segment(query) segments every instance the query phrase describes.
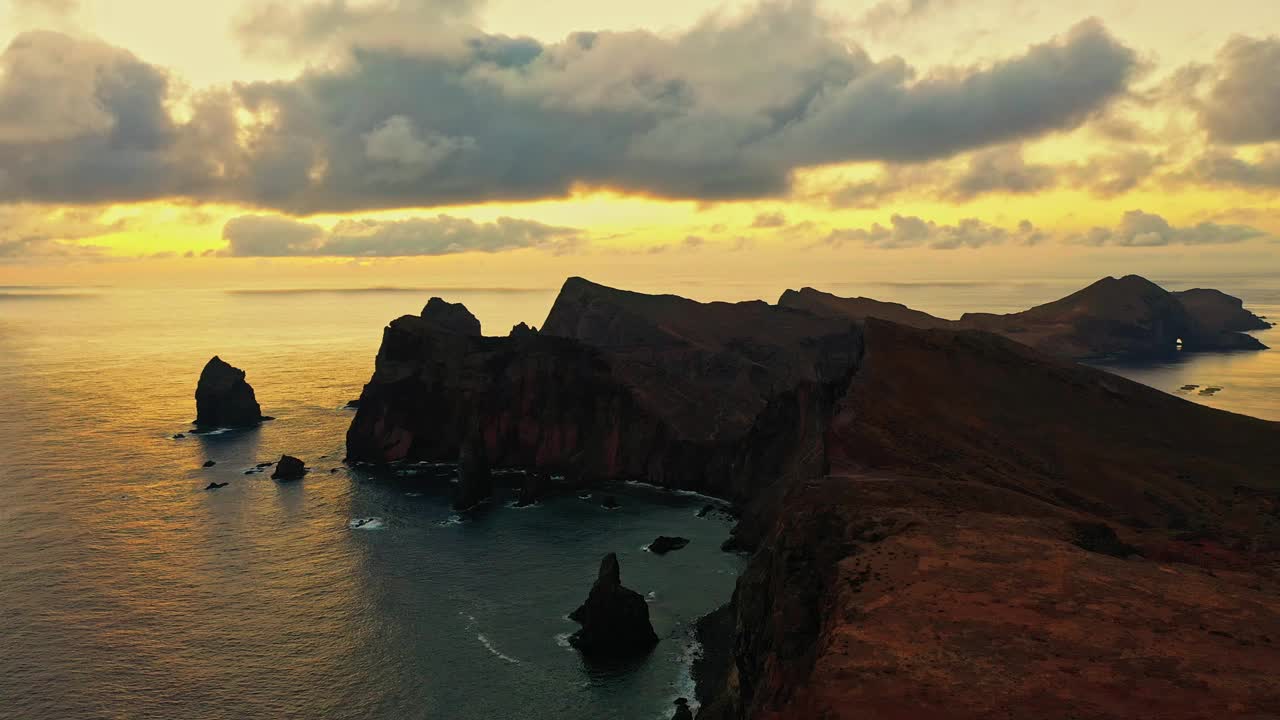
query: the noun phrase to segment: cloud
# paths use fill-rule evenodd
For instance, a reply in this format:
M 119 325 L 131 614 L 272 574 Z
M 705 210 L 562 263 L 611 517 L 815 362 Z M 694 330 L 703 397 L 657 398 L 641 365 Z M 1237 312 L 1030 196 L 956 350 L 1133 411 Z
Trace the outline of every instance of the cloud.
M 1149 247 L 1175 245 L 1198 245 L 1229 244 L 1270 237 L 1268 233 L 1250 226 L 1207 222 L 1181 228 L 1175 227 L 1159 215 L 1134 210 L 1126 213 L 1118 226 L 1114 228 L 1097 227 L 1087 232 L 1064 238 L 1067 243 L 1097 246 Z
M 244 216 L 231 219 L 223 227 L 223 237 L 229 243 L 225 255 L 241 257 L 387 257 L 434 256 L 468 252 L 496 252 L 526 248 L 537 248 L 559 253 L 573 250 L 581 241 L 580 233 L 577 229 L 551 226 L 527 220 L 503 217 L 489 223 L 478 223 L 468 219 L 439 215 L 435 217 L 390 221 L 366 220 L 342 220 L 329 230 L 318 225 L 278 216 Z
M 343 53 L 354 47 L 378 46 L 411 49 L 458 47 L 468 24 L 475 20 L 477 11 L 485 4 L 477 0 L 379 0 L 369 3 L 354 4 L 346 0 L 320 0 L 313 2 L 267 0 L 252 3 L 234 25 L 234 32 L 246 54 L 273 59 L 292 59 L 318 51 Z
M 1132 149 L 1092 156 L 1081 162 L 1056 164 L 1027 162 L 1019 145 L 1008 145 L 971 153 L 962 168 L 948 161 L 911 165 L 885 165 L 877 177 L 844 184 L 826 193 L 827 202 L 836 207 L 874 208 L 906 195 L 964 202 L 986 194 L 1033 194 L 1052 189 L 1063 188 L 1082 190 L 1101 197 L 1113 197 L 1135 188 L 1153 176 L 1155 170 L 1164 163 L 1163 157 L 1141 150 Z
M 781 212 L 766 212 L 757 215 L 751 225 L 752 228 L 775 228 L 785 226 L 787 222 L 785 214 Z
M 1211 150 L 1195 161 L 1190 167 L 1189 176 L 1199 181 L 1211 184 L 1226 184 L 1249 188 L 1280 188 L 1280 146 L 1266 148 L 1254 161 L 1243 159 L 1234 153 L 1222 150 Z
M 889 227 L 877 223 L 868 228 L 837 229 L 830 232 L 822 242 L 838 248 L 849 243 L 876 249 L 928 248 L 942 250 L 1009 244 L 1030 246 L 1056 239 L 1061 243 L 1093 246 L 1150 247 L 1173 245 L 1199 245 L 1230 244 L 1273 237 L 1268 233 L 1250 226 L 1207 222 L 1185 227 L 1175 227 L 1159 215 L 1136 210 L 1126 213 L 1116 228 L 1098 227 L 1083 233 L 1055 234 L 1040 229 L 1025 219 L 1014 229 L 1005 229 L 974 218 L 964 219 L 953 225 L 940 224 L 914 216 L 892 215 Z
M 1280 140 L 1280 36 L 1261 39 L 1237 37 L 1229 41 L 1219 53 L 1216 64 L 1211 67 L 1194 68 L 1182 75 L 1193 84 L 1208 84 L 1207 94 L 1194 98 L 1202 124 L 1213 141 L 1229 144 L 1248 144 Z
M 164 71 L 139 60 L 130 53 L 95 40 L 75 38 L 58 33 L 37 31 L 19 34 L 0 56 L 0 202 L 83 203 L 144 200 L 172 197 L 214 199 L 235 193 L 231 183 L 242 173 L 233 108 L 225 94 L 211 93 L 187 98 L 185 120 L 176 122 L 169 111 L 169 77 Z
M 289 81 L 247 83 L 190 97 L 179 94 L 163 70 L 95 41 L 41 32 L 20 36 L 0 59 L 0 201 L 97 202 L 168 198 L 239 203 L 298 215 L 560 197 L 581 186 L 697 200 L 774 197 L 787 193 L 795 169 L 848 161 L 921 162 L 1077 127 L 1124 92 L 1137 67 L 1135 55 L 1092 20 L 1014 57 L 990 65 L 942 70 L 921 77 L 900 57 L 876 61 L 841 37 L 838 27 L 805 2 L 761 5 L 741 15 L 712 17 L 681 33 L 621 32 L 579 33 L 553 45 L 449 26 L 450 47 L 406 47 L 404 12 L 436 12 L 436 4 L 404 1 L 358 5 L 328 0 L 294 10 L 283 4 L 264 5 L 266 35 L 279 30 L 300 42 L 334 42 L 350 51 L 342 62 L 318 64 Z M 374 32 L 350 34 L 350 27 L 398 28 L 394 43 Z
M 1047 237 L 1027 220 L 1022 221 L 1015 230 L 1010 231 L 974 218 L 964 219 L 953 225 L 941 225 L 918 217 L 894 214 L 888 227 L 877 223 L 869 228 L 837 229 L 828 234 L 823 243 L 836 247 L 848 244 L 857 244 L 876 249 L 899 249 L 924 247 L 940 250 L 967 248 L 971 249 L 1007 243 L 1022 245 L 1033 245 L 1041 242 Z
M 468 136 L 456 137 L 429 134 L 424 138 L 420 137 L 411 119 L 403 115 L 395 115 L 373 131 L 363 136 L 366 156 L 377 165 L 369 179 L 374 182 L 410 182 L 429 173 L 455 152 L 476 147 L 474 139 Z
M 867 10 L 857 22 L 857 26 L 877 34 L 892 29 L 896 29 L 904 24 L 924 17 L 936 10 L 952 5 L 955 0 L 883 0 Z
M 70 209 L 50 210 L 36 207 L 18 206 L 0 206 L 0 261 L 41 256 L 81 256 L 99 254 L 99 248 L 76 242 L 125 230 L 129 227 L 128 219 L 104 220 L 104 212 L 90 209 Z

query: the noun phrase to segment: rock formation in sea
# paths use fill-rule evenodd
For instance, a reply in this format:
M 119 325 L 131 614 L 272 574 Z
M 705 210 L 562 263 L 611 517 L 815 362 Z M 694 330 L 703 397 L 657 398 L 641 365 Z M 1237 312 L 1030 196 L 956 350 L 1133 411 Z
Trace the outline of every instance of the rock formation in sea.
M 516 505 L 520 507 L 526 507 L 537 503 L 545 497 L 550 487 L 550 479 L 545 472 L 537 471 L 529 471 L 523 477 Z
M 669 536 L 657 536 L 647 547 L 649 551 L 655 554 L 665 554 L 669 552 L 681 549 L 688 545 L 690 541 L 686 538 Z
M 674 703 L 676 707 L 671 720 L 694 720 L 694 717 L 690 709 L 686 698 L 678 698 Z
M 216 466 L 216 461 L 208 460 L 203 463 L 202 468 L 210 468 Z
M 842 298 L 809 288 L 785 291 L 778 304 L 825 315 L 844 317 L 860 322 L 870 317 L 926 329 L 970 329 L 996 333 L 1054 355 L 1071 358 L 1141 358 L 1163 356 L 1181 350 L 1189 352 L 1249 349 L 1267 349 L 1260 341 L 1244 332 L 1271 327 L 1265 321 L 1244 309 L 1241 300 L 1216 290 L 1198 289 L 1172 293 L 1139 276 L 1108 277 L 1062 299 L 1013 314 L 967 313 L 954 322 L 896 304 L 861 298 Z
M 234 367 L 215 356 L 206 364 L 201 373 L 195 394 L 197 409 L 196 425 L 202 427 L 248 427 L 257 425 L 264 419 L 253 389 L 245 380 L 246 372 Z
M 598 575 L 586 601 L 569 616 L 583 627 L 569 638 L 569 643 L 589 658 L 598 659 L 628 658 L 648 653 L 659 640 L 650 622 L 648 606 L 641 594 L 621 584 L 619 563 L 616 554 L 610 553 L 602 559 Z
M 215 482 L 210 482 L 205 489 L 208 490 L 213 490 L 222 488 L 227 486 L 230 483 L 222 482 L 223 483 Z
M 699 719 L 905 717 L 1194 718 L 1231 706 L 1241 716 L 1266 712 L 1276 701 L 1272 671 L 1280 659 L 1280 581 L 1270 569 L 1280 563 L 1280 424 L 1210 409 L 1014 341 L 1019 332 L 984 332 L 947 325 L 927 329 L 824 309 L 760 303 L 707 303 L 614 290 L 576 278 L 567 281 L 541 332 L 496 338 L 459 331 L 463 325 L 411 316 L 392 321 L 348 435 L 348 456 L 361 462 L 456 461 L 467 439 L 477 434 L 492 464 L 566 475 L 568 484 L 588 488 L 604 481 L 639 480 L 731 499 L 740 518 L 730 547 L 752 553 L 730 606 L 734 637 L 726 668 L 698 711 Z M 1098 314 L 1105 322 L 1044 331 L 1044 347 L 1060 355 L 1161 346 L 1190 322 L 1226 327 L 1137 280 L 1124 279 L 1032 317 L 1053 317 L 1113 295 L 1134 306 Z
M 475 507 L 491 497 L 493 490 L 491 471 L 485 446 L 478 433 L 469 436 L 460 449 L 458 460 L 458 480 L 454 506 L 457 510 L 467 510 Z
M 303 477 L 306 473 L 305 465 L 303 461 L 295 457 L 283 454 L 279 461 L 276 462 L 276 466 L 271 478 L 279 480 L 288 481 L 299 479 Z

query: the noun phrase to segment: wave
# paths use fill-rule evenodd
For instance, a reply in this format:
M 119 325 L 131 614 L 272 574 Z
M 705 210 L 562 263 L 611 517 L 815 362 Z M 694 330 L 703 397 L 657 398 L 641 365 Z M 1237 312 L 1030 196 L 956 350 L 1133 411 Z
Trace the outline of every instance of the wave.
M 476 638 L 490 653 L 508 663 L 519 665 L 521 661 L 505 654 L 498 650 L 488 638 L 483 633 L 477 633 Z
M 440 527 L 448 527 L 463 524 L 464 520 L 462 516 L 455 514 L 437 523 Z
M 572 647 L 569 640 L 573 633 L 569 632 L 556 634 L 554 637 L 557 645 L 566 649 L 571 649 Z
M 704 647 L 697 638 L 696 630 L 691 627 L 686 635 L 686 642 L 681 648 L 677 660 L 680 670 L 674 683 L 675 694 L 671 696 L 664 717 L 669 717 L 669 709 L 676 699 L 681 698 L 688 700 L 690 710 L 695 716 L 700 706 L 696 696 L 696 683 L 693 673 L 694 664 L 703 657 Z
M 645 488 L 686 497 L 693 497 L 721 505 L 726 504 L 724 499 L 691 490 L 670 488 L 646 482 L 633 480 L 623 481 L 626 485 Z
M 350 529 L 371 530 L 380 530 L 386 528 L 383 519 L 375 517 L 368 518 L 354 518 L 350 520 L 348 526 Z

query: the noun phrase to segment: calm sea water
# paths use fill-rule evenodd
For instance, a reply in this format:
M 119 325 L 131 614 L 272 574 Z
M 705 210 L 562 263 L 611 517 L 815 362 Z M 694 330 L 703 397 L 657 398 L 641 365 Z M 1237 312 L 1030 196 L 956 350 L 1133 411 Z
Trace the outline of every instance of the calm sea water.
M 340 466 L 349 412 L 339 409 L 369 376 L 384 324 L 399 314 L 416 312 L 432 293 L 468 303 L 492 334 L 523 320 L 540 325 L 556 289 L 278 292 L 170 291 L 0 287 L 0 718 L 669 718 L 671 698 L 689 694 L 690 624 L 728 599 L 742 560 L 717 551 L 729 528 L 725 519 L 694 517 L 703 500 L 624 485 L 617 512 L 571 496 L 525 510 L 506 506 L 505 497 L 481 515 L 459 523 L 449 508 L 447 483 L 438 479 L 370 476 Z M 577 626 L 563 617 L 584 598 L 603 552 L 618 551 L 626 584 L 648 595 L 661 643 L 653 656 L 631 668 L 587 667 L 563 640 Z M 1280 420 L 1279 351 L 1195 357 L 1165 366 L 1116 369 L 1164 390 L 1195 382 L 1224 387 L 1216 397 L 1189 399 Z M 258 430 L 172 440 L 194 417 L 193 385 L 204 362 L 214 353 L 247 370 L 265 411 L 279 419 Z M 894 299 L 949 317 L 965 310 L 1009 311 L 1057 297 L 1082 285 L 1079 280 L 1000 285 L 881 284 L 827 289 Z M 1261 279 L 1225 278 L 1202 283 L 1241 295 L 1260 312 L 1280 318 L 1280 292 Z M 244 470 L 286 452 L 305 458 L 314 471 L 302 482 L 282 485 Z M 782 287 L 649 288 L 711 299 L 776 298 Z M 691 545 L 663 558 L 640 550 L 657 534 L 689 536 Z M 202 490 L 212 480 L 231 484 L 218 492 Z M 353 530 L 351 520 L 370 517 L 379 521 Z M 1280 333 L 1270 331 L 1263 340 L 1280 348 Z

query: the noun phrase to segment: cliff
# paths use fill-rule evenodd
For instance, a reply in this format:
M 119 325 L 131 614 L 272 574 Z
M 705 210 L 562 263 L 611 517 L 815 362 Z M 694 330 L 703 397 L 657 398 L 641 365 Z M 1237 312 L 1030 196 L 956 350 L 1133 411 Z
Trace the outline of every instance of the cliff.
M 955 321 L 938 318 L 899 304 L 860 298 L 842 298 L 808 288 L 784 293 L 778 304 L 824 315 L 844 317 L 860 322 L 869 317 L 886 320 L 924 329 L 971 329 L 999 334 L 1052 355 L 1070 358 L 1128 357 L 1137 358 L 1167 355 L 1180 350 L 1192 352 L 1267 348 L 1246 332 L 1271 326 L 1243 308 L 1243 301 L 1215 290 L 1193 290 L 1171 293 L 1136 274 L 1119 278 L 1107 277 L 1066 297 L 1021 312 L 1002 315 L 986 313 L 967 313 Z
M 618 291 L 575 278 L 567 281 L 540 333 L 525 328 L 505 338 L 481 338 L 470 323 L 407 315 L 391 323 L 347 438 L 353 461 L 453 460 L 475 431 L 490 462 L 568 474 L 573 482 L 634 478 L 733 498 L 742 512 L 735 545 L 755 551 L 732 599 L 733 649 L 722 680 L 698 714 L 703 719 L 759 718 L 1202 717 L 1215 707 L 1258 713 L 1280 701 L 1270 670 L 1280 662 L 1280 615 L 1271 599 L 1280 589 L 1280 425 L 1206 408 L 1097 370 L 1066 362 L 997 334 L 945 328 L 923 329 L 846 313 L 758 303 L 710 303 Z M 1181 312 L 1140 282 L 1113 287 L 1151 300 L 1114 316 L 1134 326 Z M 1039 313 L 1055 318 L 1092 302 L 1090 293 Z
M 763 303 L 699 303 L 672 296 L 647 296 L 615 290 L 573 278 L 566 283 L 541 332 L 523 330 L 505 338 L 479 337 L 422 316 L 404 316 L 386 327 L 373 378 L 365 387 L 346 440 L 350 460 L 380 463 L 408 460 L 454 461 L 470 426 L 478 427 L 491 465 L 534 468 L 564 474 L 578 482 L 632 478 L 668 487 L 694 489 L 746 502 L 780 476 L 821 474 L 823 424 L 837 388 L 846 380 L 861 355 L 861 332 L 846 320 L 820 317 Z

